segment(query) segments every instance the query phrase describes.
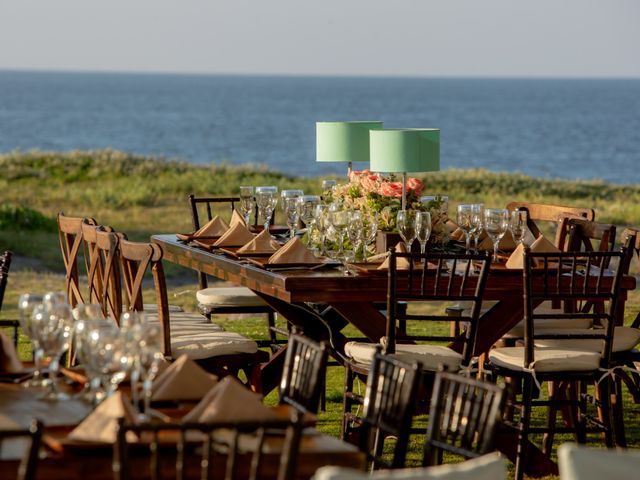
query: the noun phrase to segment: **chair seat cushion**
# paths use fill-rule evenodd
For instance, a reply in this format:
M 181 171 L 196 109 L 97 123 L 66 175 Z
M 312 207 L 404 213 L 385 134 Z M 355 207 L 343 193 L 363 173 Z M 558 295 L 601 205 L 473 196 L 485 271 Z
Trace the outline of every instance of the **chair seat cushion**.
M 562 371 L 573 372 L 598 370 L 600 363 L 600 355 L 596 352 L 577 349 L 565 348 L 535 348 L 534 356 L 535 361 L 531 368 L 538 372 L 551 372 Z M 524 347 L 506 347 L 492 349 L 489 353 L 489 359 L 494 365 L 516 371 L 524 371 Z
M 170 321 L 172 325 L 180 323 L 199 324 L 208 324 L 209 320 L 205 316 L 198 313 L 184 312 L 170 312 Z M 147 312 L 146 316 L 148 321 L 153 322 L 158 322 L 158 315 L 157 311 L 153 312 Z
M 143 310 L 147 312 L 157 312 L 157 304 L 144 304 L 143 306 Z M 172 312 L 182 312 L 183 308 L 179 306 L 175 305 L 169 305 L 169 311 Z
M 565 329 L 589 329 L 592 325 L 591 319 L 585 318 L 586 319 L 581 318 L 575 319 L 576 318 L 566 319 L 562 318 L 554 319 L 538 319 L 534 319 L 536 331 L 543 329 L 545 330 L 558 329 L 564 330 Z M 508 332 L 503 336 L 509 338 L 524 338 L 524 320 L 522 320 Z
M 459 369 L 462 359 L 462 355 L 445 346 L 420 344 L 416 345 L 396 344 L 396 353 L 391 356 L 406 362 L 412 362 L 416 361 L 421 363 L 423 370 L 432 371 L 437 371 L 440 364 L 444 365 L 450 370 L 454 371 Z M 357 363 L 366 364 L 371 364 L 377 344 L 360 342 L 348 342 L 345 346 L 345 353 Z
M 180 334 L 172 334 L 171 343 L 172 355 L 176 358 L 185 353 L 191 360 L 196 360 L 227 355 L 242 354 L 252 354 L 257 352 L 258 348 L 256 342 L 234 332 L 206 331 L 200 333 Z
M 536 346 L 555 348 L 563 348 L 567 347 L 572 348 L 599 352 L 602 348 L 603 342 L 599 339 L 536 339 Z M 612 347 L 612 352 L 623 352 L 633 349 L 640 341 L 640 330 L 632 327 L 619 326 L 614 328 L 614 339 Z M 537 333 L 558 334 L 586 334 L 595 330 L 554 330 L 550 331 L 537 331 Z
M 208 305 L 220 307 L 232 307 L 234 306 L 243 307 L 266 306 L 267 304 L 251 290 L 247 287 L 238 286 L 234 287 L 212 287 L 200 290 L 196 292 L 196 297 L 199 303 L 203 305 Z

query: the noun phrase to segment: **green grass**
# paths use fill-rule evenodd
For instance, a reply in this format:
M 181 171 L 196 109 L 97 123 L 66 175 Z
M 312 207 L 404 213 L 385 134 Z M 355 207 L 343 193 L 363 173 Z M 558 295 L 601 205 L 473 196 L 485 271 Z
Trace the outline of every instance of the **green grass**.
M 133 240 L 147 239 L 151 233 L 191 231 L 187 194 L 209 195 L 236 193 L 239 185 L 273 184 L 283 188 L 301 188 L 307 193 L 319 193 L 321 179 L 296 177 L 268 171 L 264 166 L 235 166 L 216 164 L 200 166 L 106 150 L 105 151 L 56 153 L 34 152 L 0 155 L 0 245 L 0 250 L 8 249 L 57 274 L 12 270 L 0 318 L 17 318 L 17 296 L 23 292 L 41 292 L 64 289 L 63 269 L 54 224 L 55 215 L 61 210 L 72 216 L 90 216 L 125 233 Z M 595 181 L 572 181 L 536 178 L 516 173 L 492 173 L 482 170 L 448 170 L 423 176 L 426 194 L 448 194 L 451 202 L 450 212 L 457 203 L 473 201 L 482 202 L 487 206 L 503 206 L 514 200 L 594 207 L 597 220 L 624 225 L 640 225 L 640 187 L 633 185 L 613 185 Z M 339 433 L 342 404 L 343 370 L 338 367 L 330 367 L 327 380 L 327 411 L 319 415 L 318 428 L 335 436 Z M 195 310 L 195 274 L 167 264 L 170 302 L 191 310 Z M 215 319 L 226 328 L 256 338 L 265 338 L 265 319 L 249 316 Z M 626 398 L 627 435 L 630 446 L 640 448 L 640 408 Z M 640 308 L 640 292 L 631 292 L 627 305 L 627 320 L 633 319 Z M 422 439 L 416 438 L 411 443 L 410 461 L 418 464 Z M 31 354 L 25 337 L 20 338 L 20 355 L 26 359 Z M 267 397 L 267 401 L 276 401 L 273 393 Z M 352 327 L 347 333 L 357 335 Z

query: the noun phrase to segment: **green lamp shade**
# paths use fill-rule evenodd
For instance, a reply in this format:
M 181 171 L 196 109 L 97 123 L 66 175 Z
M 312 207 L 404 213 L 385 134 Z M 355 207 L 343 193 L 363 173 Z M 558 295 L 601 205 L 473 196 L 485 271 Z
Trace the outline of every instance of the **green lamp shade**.
M 440 171 L 440 166 L 439 129 L 383 129 L 370 131 L 370 170 L 378 172 L 419 172 Z
M 369 162 L 369 131 L 373 129 L 381 129 L 383 124 L 379 121 L 356 121 L 352 122 L 316 122 L 316 162 Z

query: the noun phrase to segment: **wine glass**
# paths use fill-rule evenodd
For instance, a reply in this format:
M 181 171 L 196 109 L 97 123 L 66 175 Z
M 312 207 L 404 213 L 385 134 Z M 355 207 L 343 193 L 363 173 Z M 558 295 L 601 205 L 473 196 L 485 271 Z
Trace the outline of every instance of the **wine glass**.
M 415 224 L 416 236 L 420 244 L 420 250 L 421 254 L 424 254 L 426 250 L 426 246 L 430 236 L 432 228 L 430 212 L 426 211 L 417 211 L 415 218 Z
M 254 188 L 253 186 L 240 186 L 240 209 L 247 226 L 251 223 L 250 222 L 251 213 L 255 207 Z
M 320 196 L 314 195 L 304 195 L 297 198 L 298 211 L 299 217 L 308 229 L 307 234 L 307 244 L 308 246 L 311 236 L 311 230 L 313 226 L 314 212 L 316 206 L 321 204 L 321 200 Z
M 415 218 L 415 211 L 409 210 L 400 210 L 397 214 L 397 225 L 398 231 L 404 243 L 407 252 L 411 252 L 411 246 L 416 237 Z
M 322 187 L 321 185 L 322 192 L 322 196 L 325 201 L 331 201 L 333 196 L 333 189 L 337 184 L 336 180 L 334 179 L 326 179 L 322 181 Z
M 513 238 L 516 243 L 521 244 L 524 242 L 524 238 L 527 230 L 528 218 L 528 214 L 527 210 L 520 209 L 516 209 L 511 213 L 510 228 Z
M 103 316 L 99 305 L 91 305 L 79 304 L 73 310 L 74 322 L 74 337 L 76 358 L 82 366 L 88 378 L 88 381 L 83 390 L 78 396 L 91 404 L 96 405 L 104 398 L 105 392 L 102 386 L 100 378 L 101 373 L 96 364 L 89 339 L 90 332 L 102 323 L 112 324 L 113 320 Z
M 314 227 L 318 232 L 319 238 L 319 246 L 318 253 L 322 256 L 326 255 L 325 244 L 327 225 L 328 221 L 327 218 L 328 206 L 324 204 L 319 204 L 314 207 L 313 213 L 313 221 L 312 223 Z
M 474 253 L 478 254 L 478 243 L 480 235 L 483 229 L 483 217 L 484 205 L 481 203 L 477 203 L 475 204 L 471 204 L 471 225 L 470 234 L 473 239 L 474 245 Z
M 287 197 L 283 199 L 283 206 L 285 214 L 287 226 L 289 227 L 289 237 L 292 238 L 295 236 L 295 230 L 299 220 L 298 199 L 297 197 Z
M 349 223 L 347 227 L 347 236 L 351 244 L 352 252 L 350 255 L 350 261 L 355 262 L 357 252 L 363 242 L 364 225 L 362 212 L 358 210 L 351 210 L 349 213 Z
M 43 353 L 38 337 L 38 329 L 34 327 L 32 320 L 32 314 L 35 308 L 43 303 L 43 295 L 27 293 L 20 295 L 18 303 L 19 317 L 19 322 L 24 333 L 28 336 L 31 341 L 34 361 L 34 371 L 31 379 L 23 384 L 25 387 L 40 387 L 44 385 L 44 379 L 41 374 Z
M 263 220 L 264 229 L 268 231 L 273 213 L 277 204 L 277 187 L 273 186 L 260 186 L 255 189 L 256 204 L 258 205 L 259 213 Z
M 334 228 L 337 238 L 338 247 L 337 258 L 344 264 L 345 261 L 344 256 L 344 240 L 347 227 L 349 223 L 349 214 L 348 210 L 330 210 L 328 217 L 330 225 Z M 348 273 L 344 268 L 343 271 L 346 276 Z
M 498 251 L 499 242 L 506 232 L 509 226 L 509 211 L 505 209 L 495 208 L 484 209 L 484 228 L 487 234 L 493 242 L 494 252 L 493 260 L 495 264 L 499 262 Z
M 102 322 L 93 325 L 88 335 L 88 345 L 91 350 L 95 367 L 100 373 L 100 380 L 107 396 L 111 395 L 117 388 L 120 382 L 125 378 L 127 373 L 133 362 L 133 356 L 129 351 L 130 344 L 127 340 L 126 335 L 118 327 L 114 320 Z
M 457 208 L 457 214 L 456 219 L 458 226 L 463 232 L 465 235 L 465 243 L 466 253 L 470 253 L 470 235 L 472 228 L 472 209 L 470 204 L 460 204 Z
M 68 394 L 63 393 L 58 390 L 57 377 L 60 366 L 60 359 L 63 353 L 70 348 L 73 330 L 73 316 L 71 308 L 68 304 L 58 303 L 44 303 L 34 309 L 32 314 L 33 326 L 39 330 L 39 342 L 43 352 L 44 357 L 50 358 L 49 367 L 49 381 L 48 385 L 49 389 L 42 398 L 45 400 L 64 400 L 69 398 Z
M 378 216 L 377 212 L 371 211 L 364 215 L 363 220 L 363 231 L 364 239 L 363 258 L 363 262 L 366 263 L 367 261 L 367 254 L 368 246 L 373 243 L 376 239 L 378 228 Z
M 297 189 L 287 189 L 281 191 L 281 196 L 283 208 L 284 211 L 284 203 L 287 198 L 297 198 L 303 196 L 304 194 L 303 190 Z

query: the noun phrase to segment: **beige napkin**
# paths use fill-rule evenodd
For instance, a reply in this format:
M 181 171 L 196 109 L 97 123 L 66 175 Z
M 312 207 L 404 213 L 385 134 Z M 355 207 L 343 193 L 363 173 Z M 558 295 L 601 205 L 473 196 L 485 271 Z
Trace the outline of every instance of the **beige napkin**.
M 203 398 L 211 388 L 217 384 L 217 377 L 207 372 L 196 363 L 185 355 L 182 355 L 159 375 L 154 382 L 152 386 L 152 395 L 151 399 L 155 401 L 170 400 L 199 400 Z
M 24 369 L 13 343 L 10 338 L 0 331 L 0 371 L 12 373 L 22 372 Z
M 68 438 L 81 441 L 94 442 L 114 443 L 116 440 L 117 419 L 124 416 L 128 422 L 133 422 L 136 415 L 128 398 L 122 392 L 117 391 L 97 406 L 95 410 L 86 417 L 74 430 L 69 433 Z
M 217 237 L 222 235 L 229 229 L 229 225 L 220 217 L 217 215 L 198 230 L 192 233 L 187 235 L 178 233 L 177 237 L 182 240 L 188 241 L 194 238 L 211 237 Z
M 234 209 L 230 220 L 229 227 L 233 227 L 237 224 L 240 224 L 246 227 L 246 223 L 244 219 L 240 213 L 235 209 Z
M 276 264 L 280 263 L 284 264 L 305 263 L 313 263 L 318 264 L 322 262 L 310 251 L 306 247 L 297 237 L 290 240 L 268 259 L 268 264 Z
M 262 404 L 261 396 L 244 387 L 239 381 L 231 376 L 227 376 L 208 392 L 206 396 L 183 418 L 183 422 L 204 422 L 227 421 L 255 421 L 276 419 L 277 415 L 269 408 Z
M 559 249 L 542 235 L 540 235 L 533 243 L 530 248 L 530 252 L 541 253 L 550 253 L 559 252 Z M 513 269 L 523 269 L 523 258 L 524 248 L 522 244 L 519 244 L 517 248 L 513 252 L 506 263 L 506 268 Z
M 237 253 L 247 253 L 254 252 L 259 253 L 272 252 L 276 252 L 280 248 L 280 244 L 275 240 L 271 236 L 268 230 L 263 230 L 252 240 L 239 249 L 238 248 Z
M 517 246 L 510 231 L 508 229 L 504 236 L 500 240 L 498 246 L 500 250 L 504 250 L 508 251 L 510 250 L 514 250 Z M 484 239 L 480 242 L 478 246 L 478 250 L 493 250 L 493 243 L 488 235 L 484 234 Z
M 410 266 L 408 258 L 396 258 L 396 270 L 408 270 Z M 406 253 L 407 251 L 404 243 L 400 242 L 396 245 L 395 249 L 397 253 Z M 382 264 L 377 268 L 381 270 L 389 268 L 389 260 L 387 257 Z
M 244 245 L 253 239 L 256 236 L 250 232 L 244 224 L 236 223 L 234 226 L 229 228 L 213 245 L 217 247 L 222 247 L 226 246 L 231 247 L 240 246 Z

